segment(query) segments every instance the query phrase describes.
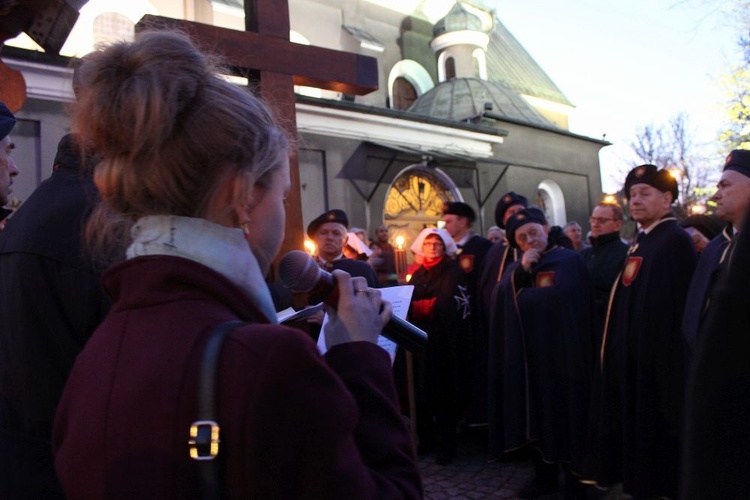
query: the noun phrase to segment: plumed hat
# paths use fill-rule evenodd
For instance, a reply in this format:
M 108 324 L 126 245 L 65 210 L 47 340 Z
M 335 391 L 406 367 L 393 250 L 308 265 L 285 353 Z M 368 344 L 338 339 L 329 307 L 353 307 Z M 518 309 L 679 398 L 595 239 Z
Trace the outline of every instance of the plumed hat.
M 750 178 L 750 151 L 746 150 L 733 150 L 726 158 L 723 170 L 731 170 L 736 171 Z
M 9 135 L 15 125 L 16 121 L 14 116 L 4 103 L 0 102 L 0 140 L 4 139 L 5 137 Z
M 325 223 L 332 222 L 341 224 L 346 228 L 348 228 L 348 218 L 345 212 L 339 209 L 332 209 L 322 214 L 311 222 L 309 224 L 307 228 L 307 234 L 310 238 L 314 238 L 315 232 L 317 231 L 318 227 Z
M 419 255 L 423 255 L 423 244 L 425 239 L 432 234 L 437 234 L 443 242 L 447 255 L 453 255 L 457 253 L 458 249 L 456 244 L 448 232 L 442 228 L 425 228 L 420 233 L 410 248 L 412 252 Z
M 512 191 L 502 196 L 498 202 L 495 209 L 495 224 L 502 229 L 505 229 L 505 225 L 503 221 L 506 211 L 511 207 L 515 205 L 521 205 L 525 208 L 528 207 L 528 203 L 527 198 Z
M 663 192 L 671 192 L 673 196 L 673 201 L 676 201 L 678 197 L 678 187 L 676 179 L 665 169 L 658 169 L 655 165 L 645 164 L 636 167 L 629 172 L 626 178 L 624 188 L 626 199 L 630 201 L 630 189 L 633 185 L 640 184 L 647 184 Z
M 446 202 L 443 206 L 443 215 L 453 214 L 454 215 L 467 218 L 470 222 L 474 222 L 476 218 L 475 213 L 471 206 L 465 203 L 461 202 Z
M 546 219 L 542 210 L 536 207 L 530 207 L 519 211 L 512 215 L 508 220 L 506 226 L 507 238 L 510 245 L 515 248 L 520 248 L 515 239 L 516 231 L 524 225 L 530 223 L 537 223 L 543 226 L 546 224 Z

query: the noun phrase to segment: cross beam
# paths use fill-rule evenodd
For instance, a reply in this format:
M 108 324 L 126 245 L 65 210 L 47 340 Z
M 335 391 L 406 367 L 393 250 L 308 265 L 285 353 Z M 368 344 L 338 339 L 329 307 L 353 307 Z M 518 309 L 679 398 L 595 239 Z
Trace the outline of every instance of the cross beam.
M 245 32 L 194 22 L 147 15 L 136 25 L 136 29 L 178 29 L 187 33 L 200 47 L 223 57 L 235 74 L 259 81 L 258 89 L 262 98 L 272 106 L 279 121 L 291 138 L 297 138 L 294 84 L 360 95 L 369 93 L 378 89 L 377 60 L 372 57 L 289 42 L 289 13 L 287 0 L 245 0 Z M 290 152 L 290 173 L 292 188 L 288 194 L 285 238 L 279 256 L 291 250 L 303 248 L 304 231 L 302 216 L 298 158 L 296 147 Z

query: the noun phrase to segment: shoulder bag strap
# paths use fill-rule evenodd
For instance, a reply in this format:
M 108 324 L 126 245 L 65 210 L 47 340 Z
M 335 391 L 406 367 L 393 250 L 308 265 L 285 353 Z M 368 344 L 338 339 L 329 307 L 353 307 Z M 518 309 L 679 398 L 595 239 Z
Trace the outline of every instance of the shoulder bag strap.
M 219 434 L 220 428 L 217 422 L 216 381 L 218 373 L 219 359 L 223 342 L 227 335 L 236 328 L 244 324 L 241 320 L 235 320 L 226 322 L 216 327 L 211 334 L 204 349 L 200 367 L 198 383 L 198 419 L 191 424 L 189 442 L 190 458 L 204 462 L 200 468 L 200 476 L 201 498 L 206 499 L 218 500 L 221 496 L 221 481 L 220 460 L 215 460 L 219 452 Z

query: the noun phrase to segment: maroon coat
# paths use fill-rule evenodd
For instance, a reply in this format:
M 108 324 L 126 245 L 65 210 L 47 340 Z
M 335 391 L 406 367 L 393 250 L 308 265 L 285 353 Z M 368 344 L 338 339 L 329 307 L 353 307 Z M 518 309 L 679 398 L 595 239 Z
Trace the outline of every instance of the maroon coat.
M 256 323 L 260 316 L 238 288 L 220 275 L 202 265 L 177 257 L 152 256 L 135 258 L 110 269 L 103 281 L 114 302 L 111 312 L 79 355 L 59 405 L 53 438 L 57 473 L 69 498 L 193 498 L 199 496 L 198 469 L 202 464 L 189 458 L 187 441 L 190 424 L 196 417 L 196 384 L 200 357 L 209 334 L 216 325 L 234 318 Z M 223 343 L 218 394 L 225 485 L 231 498 L 298 498 L 345 499 L 421 497 L 421 484 L 410 437 L 398 411 L 388 355 L 376 345 L 362 342 L 335 346 L 323 358 L 306 334 L 286 327 L 257 323 L 235 330 Z

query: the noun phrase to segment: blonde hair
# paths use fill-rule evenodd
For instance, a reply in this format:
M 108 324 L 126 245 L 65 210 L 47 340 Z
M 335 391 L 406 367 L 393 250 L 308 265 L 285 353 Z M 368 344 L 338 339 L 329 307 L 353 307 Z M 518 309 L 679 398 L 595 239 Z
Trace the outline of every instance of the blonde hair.
M 221 220 L 234 217 L 234 210 L 258 202 L 248 198 L 252 185 L 266 187 L 272 172 L 281 165 L 288 154 L 289 145 L 286 135 L 276 123 L 267 107 L 247 89 L 241 88 L 223 79 L 211 57 L 199 51 L 185 34 L 173 31 L 147 31 L 137 34 L 133 42 L 115 43 L 87 55 L 76 68 L 74 81 L 77 97 L 72 116 L 74 128 L 103 158 L 94 171 L 94 181 L 121 232 L 123 221 L 133 222 L 142 216 L 165 214 Z M 98 216 L 95 220 L 101 225 L 103 218 Z

